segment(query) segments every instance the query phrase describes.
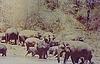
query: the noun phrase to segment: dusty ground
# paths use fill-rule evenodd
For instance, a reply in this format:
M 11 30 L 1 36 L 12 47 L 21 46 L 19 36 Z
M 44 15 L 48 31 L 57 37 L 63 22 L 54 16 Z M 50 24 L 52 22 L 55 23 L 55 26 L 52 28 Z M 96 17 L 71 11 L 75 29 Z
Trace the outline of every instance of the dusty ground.
M 48 59 L 44 60 L 38 59 L 38 58 L 37 54 L 35 57 L 31 57 L 31 54 L 27 56 L 25 56 L 26 51 L 25 47 L 17 46 L 8 44 L 6 45 L 8 49 L 7 53 L 7 57 L 4 57 L 0 56 L 0 64 L 41 64 L 39 63 L 44 64 L 58 64 L 57 61 L 56 58 L 50 56 Z M 100 64 L 100 57 L 93 57 L 92 61 L 96 62 L 94 63 L 96 64 Z M 70 58 L 67 63 L 68 64 L 72 64 Z M 60 64 L 62 64 L 62 60 L 61 63 L 59 63 Z M 62 59 L 63 59 L 63 58 L 62 57 Z

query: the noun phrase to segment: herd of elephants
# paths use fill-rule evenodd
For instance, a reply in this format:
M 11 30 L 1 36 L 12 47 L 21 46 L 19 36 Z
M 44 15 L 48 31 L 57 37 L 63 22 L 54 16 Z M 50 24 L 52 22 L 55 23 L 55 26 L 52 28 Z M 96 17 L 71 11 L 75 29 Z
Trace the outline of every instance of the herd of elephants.
M 55 59 L 56 57 L 59 64 L 60 62 L 60 58 L 63 56 L 64 57 L 63 64 L 67 64 L 66 63 L 69 58 L 70 57 L 72 61 L 73 64 L 79 63 L 80 64 L 93 64 L 95 63 L 91 61 L 93 56 L 93 51 L 94 51 L 91 46 L 88 45 L 90 44 L 85 43 L 84 40 L 80 39 L 82 38 L 75 39 L 69 40 L 71 41 L 66 41 L 58 40 L 56 36 L 54 35 L 56 34 L 49 35 L 51 34 L 49 34 L 45 36 L 42 35 L 41 32 L 37 33 L 37 35 L 35 36 L 28 37 L 24 35 L 21 35 L 14 27 L 13 30 L 10 28 L 9 27 L 2 37 L 0 34 L 1 42 L 2 43 L 2 39 L 3 40 L 5 40 L 5 42 L 3 42 L 4 43 L 15 45 L 19 45 L 18 42 L 19 42 L 21 46 L 25 46 L 26 48 L 26 52 L 27 50 L 26 56 L 31 53 L 32 53 L 32 56 L 37 55 L 39 56 L 39 59 L 47 59 L 48 57 L 48 55 L 53 54 L 51 55 L 55 56 Z M 1 52 L 2 56 L 6 56 L 8 48 L 7 50 L 7 48 L 4 44 L 1 44 L 0 45 L 0 54 Z M 78 61 L 80 60 L 81 62 Z M 13 39 L 13 43 L 12 41 Z

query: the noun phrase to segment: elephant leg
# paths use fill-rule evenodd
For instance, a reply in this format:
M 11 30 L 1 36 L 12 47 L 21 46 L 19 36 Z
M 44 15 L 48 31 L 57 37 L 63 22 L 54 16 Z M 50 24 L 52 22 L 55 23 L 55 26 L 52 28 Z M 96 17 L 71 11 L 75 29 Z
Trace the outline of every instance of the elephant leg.
M 46 54 L 46 58 L 48 58 L 48 53 L 47 50 L 45 56 Z
M 38 48 L 39 59 L 43 59 L 42 58 L 43 53 L 42 48 Z
M 64 61 L 63 64 L 66 64 L 66 62 L 69 58 L 70 54 L 69 56 L 69 53 L 65 53 Z
M 90 60 L 89 59 L 89 64 L 96 64 Z
M 17 39 L 15 39 L 15 45 L 17 45 Z
M 46 50 L 45 53 L 45 58 L 48 58 L 48 54 Z
M 2 53 L 2 56 L 4 56 L 4 53 Z
M 92 55 L 90 55 L 89 60 L 89 64 L 95 64 L 90 60 L 92 59 Z
M 62 49 L 58 49 L 60 50 L 57 50 L 57 57 L 56 55 L 58 63 L 60 63 L 60 58 L 62 51 Z
M 56 57 L 57 57 L 58 64 L 59 62 L 60 64 L 60 54 L 59 51 Z
M 5 41 L 6 45 L 8 42 L 6 39 Z
M 72 55 L 71 57 L 72 63 L 75 64 L 75 59 Z
M 57 55 L 57 51 L 54 51 L 53 54 L 53 56 L 56 56 Z
M 45 53 L 45 57 L 48 58 L 48 51 L 49 49 L 47 47 L 45 51 L 44 49 Z
M 2 53 L 2 56 L 6 56 L 6 51 L 5 49 Z
M 8 51 L 5 51 L 4 54 L 6 57 L 6 52 Z
M 34 57 L 36 53 L 34 52 L 32 52 L 32 57 Z
M 79 58 L 76 58 L 75 60 L 75 64 L 76 62 L 78 64 L 79 60 Z
M 80 58 L 81 60 L 80 64 L 84 64 L 84 59 L 82 58 Z
M 32 52 L 28 51 L 25 56 L 26 56 Z
M 23 48 L 25 45 L 24 44 L 24 40 L 22 43 Z
M 5 55 L 3 51 L 2 54 L 3 57 Z
M 6 43 L 10 44 L 10 40 L 7 40 Z
M 47 49 L 43 48 L 43 59 L 46 59 L 46 50 Z
M 89 55 L 84 57 L 85 60 L 85 64 L 88 64 L 89 61 L 89 64 L 91 64 L 92 55 Z
M 57 60 L 59 64 L 60 62 L 60 57 L 57 56 Z
M 6 52 L 5 55 L 6 57 Z
M 85 60 L 84 64 L 88 64 L 88 60 Z
M 19 41 L 18 44 L 19 46 L 21 43 L 21 41 Z

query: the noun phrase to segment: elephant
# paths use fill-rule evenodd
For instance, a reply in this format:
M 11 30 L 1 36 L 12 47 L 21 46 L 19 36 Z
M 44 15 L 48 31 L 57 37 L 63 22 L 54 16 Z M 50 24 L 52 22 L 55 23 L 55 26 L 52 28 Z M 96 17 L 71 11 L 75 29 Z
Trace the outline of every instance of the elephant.
M 28 37 L 25 41 L 27 49 L 27 51 L 28 51 L 26 55 L 29 55 L 27 54 L 32 53 L 32 55 L 33 57 L 37 48 L 38 56 L 39 54 L 39 59 L 46 59 L 47 55 L 47 52 L 49 47 L 47 46 L 50 44 L 45 43 L 45 41 L 43 39 L 41 40 L 37 38 L 33 37 L 29 38 Z
M 11 28 L 7 29 L 7 30 L 5 34 L 6 38 L 6 43 L 11 41 L 12 40 L 16 41 L 15 42 L 11 44 L 17 45 L 17 42 L 19 33 L 16 28 Z
M 86 64 L 87 64 L 87 61 L 89 61 L 89 64 L 92 64 L 91 60 L 93 56 L 92 55 L 91 51 L 87 49 L 83 49 L 79 51 L 75 50 L 74 52 L 71 52 L 71 56 L 72 62 L 73 64 L 78 63 L 78 62 L 80 58 L 82 62 L 79 64 L 84 64 L 86 61 Z
M 93 56 L 92 53 L 93 49 L 86 43 L 79 41 L 70 41 L 68 42 L 63 44 L 63 47 L 65 48 L 61 49 L 61 47 L 59 47 L 57 59 L 59 64 L 60 60 L 60 54 L 63 52 L 65 52 L 65 56 L 64 59 L 63 64 L 66 64 L 66 62 L 69 58 L 70 56 L 71 58 L 72 62 L 73 64 L 78 63 L 79 63 L 79 58 L 81 61 L 81 63 L 79 64 L 85 64 L 83 63 L 89 61 L 90 64 L 92 64 L 92 61 L 91 60 Z
M 50 47 L 47 39 L 45 40 L 39 40 L 39 42 L 37 44 L 37 48 L 39 56 L 39 59 L 47 59 L 48 55 L 48 53 L 47 53 Z
M 2 56 L 6 56 L 7 48 L 4 44 L 0 44 L 0 54 L 2 54 Z

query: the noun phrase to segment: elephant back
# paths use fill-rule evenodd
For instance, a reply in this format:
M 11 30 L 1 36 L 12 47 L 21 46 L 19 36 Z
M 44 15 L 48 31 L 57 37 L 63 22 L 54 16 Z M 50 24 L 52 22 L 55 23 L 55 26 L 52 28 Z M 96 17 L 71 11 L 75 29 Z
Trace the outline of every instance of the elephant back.
M 15 28 L 9 28 L 6 30 L 6 34 L 12 34 L 13 33 L 18 34 L 18 30 Z

